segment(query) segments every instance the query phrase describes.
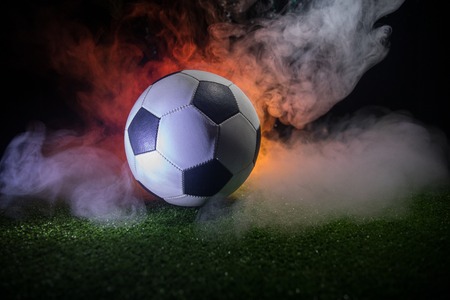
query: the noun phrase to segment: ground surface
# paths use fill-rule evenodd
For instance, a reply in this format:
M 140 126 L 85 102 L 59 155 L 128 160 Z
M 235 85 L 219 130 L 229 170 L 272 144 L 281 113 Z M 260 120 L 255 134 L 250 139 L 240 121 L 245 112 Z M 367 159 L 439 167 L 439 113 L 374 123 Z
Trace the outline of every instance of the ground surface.
M 292 298 L 315 299 L 443 299 L 450 294 L 450 191 L 424 193 L 413 198 L 409 213 L 399 218 L 365 220 L 361 222 L 348 219 L 341 219 L 315 226 L 300 226 L 289 228 L 248 228 L 236 235 L 230 220 L 197 222 L 197 210 L 164 205 L 149 205 L 147 214 L 142 222 L 116 225 L 100 225 L 71 216 L 64 207 L 58 208 L 50 216 L 36 208 L 32 209 L 25 218 L 14 220 L 2 214 L 0 218 L 0 284 L 2 299 L 277 299 Z

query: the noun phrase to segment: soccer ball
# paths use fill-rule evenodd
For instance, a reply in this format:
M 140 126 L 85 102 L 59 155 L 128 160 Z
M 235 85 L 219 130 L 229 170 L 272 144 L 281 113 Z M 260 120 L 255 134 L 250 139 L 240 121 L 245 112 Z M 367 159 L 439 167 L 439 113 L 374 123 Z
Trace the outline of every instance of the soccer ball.
M 139 97 L 130 112 L 126 123 L 124 137 L 126 157 L 132 173 L 137 181 L 152 194 L 171 204 L 194 207 L 203 205 L 210 198 L 217 195 L 228 196 L 240 187 L 249 176 L 255 165 L 260 146 L 261 133 L 259 120 L 253 105 L 240 88 L 230 81 L 216 74 L 198 70 L 183 70 L 166 76 L 153 83 Z

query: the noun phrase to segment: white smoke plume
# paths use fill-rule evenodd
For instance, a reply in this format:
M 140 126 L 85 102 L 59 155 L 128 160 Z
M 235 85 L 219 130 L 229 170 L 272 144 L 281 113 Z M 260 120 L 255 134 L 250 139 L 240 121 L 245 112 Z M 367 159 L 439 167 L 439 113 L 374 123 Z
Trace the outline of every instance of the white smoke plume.
M 448 158 L 448 150 L 446 136 L 439 130 L 426 127 L 413 119 L 409 114 L 402 112 L 392 112 L 383 110 L 381 116 L 379 110 L 365 109 L 351 117 L 310 132 L 296 132 L 288 143 L 269 142 L 265 150 L 269 153 L 260 168 L 256 168 L 245 189 L 241 191 L 240 200 L 233 209 L 234 218 L 240 225 L 253 223 L 265 226 L 273 225 L 315 224 L 322 221 L 345 216 L 361 219 L 381 216 L 386 217 L 388 210 L 401 216 L 413 196 L 428 189 L 440 188 L 449 183 Z
M 241 83 L 249 81 L 248 74 L 252 74 L 250 86 L 256 85 L 259 89 L 250 95 L 263 115 L 265 120 L 270 117 L 297 128 L 302 128 L 327 112 L 337 103 L 349 95 L 363 74 L 374 65 L 380 62 L 388 53 L 388 39 L 392 29 L 387 25 L 375 27 L 377 21 L 400 7 L 404 0 L 384 0 L 380 1 L 366 0 L 317 0 L 313 1 L 301 1 L 285 14 L 253 19 L 243 24 L 225 23 L 212 25 L 209 30 L 218 43 L 213 51 L 232 61 L 227 65 L 236 65 L 233 81 Z M 256 1 L 242 1 L 240 5 L 231 6 L 242 14 L 242 10 L 250 6 Z
M 14 217 L 20 216 L 21 205 L 27 204 L 31 201 L 45 203 L 53 205 L 59 201 L 66 202 L 75 216 L 103 222 L 130 219 L 135 219 L 141 215 L 144 210 L 144 202 L 136 197 L 134 192 L 133 179 L 125 165 L 112 153 L 90 145 L 86 145 L 86 136 L 81 138 L 68 131 L 48 132 L 43 123 L 36 123 L 29 130 L 13 139 L 7 148 L 0 163 L 0 208 L 5 210 Z M 46 147 L 50 143 L 54 144 L 48 147 L 52 153 L 45 153 Z

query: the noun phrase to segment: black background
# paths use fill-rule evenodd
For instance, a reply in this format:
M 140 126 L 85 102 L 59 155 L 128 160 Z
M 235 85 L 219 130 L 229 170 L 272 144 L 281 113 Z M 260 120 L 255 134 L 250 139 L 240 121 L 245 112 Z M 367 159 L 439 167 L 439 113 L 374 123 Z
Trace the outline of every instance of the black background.
M 448 70 L 449 52 L 448 40 L 449 33 L 447 24 L 449 17 L 443 1 L 413 0 L 407 0 L 400 8 L 389 16 L 383 18 L 379 23 L 391 25 L 393 30 L 390 40 L 390 52 L 386 58 L 366 72 L 352 93 L 332 109 L 329 114 L 338 116 L 347 114 L 369 105 L 378 105 L 394 110 L 404 110 L 409 112 L 418 120 L 425 124 L 439 128 L 448 134 L 450 130 L 447 87 L 450 87 Z M 2 84 L 1 135 L 0 154 L 14 136 L 25 130 L 30 122 L 36 120 L 44 122 L 47 126 L 59 128 L 70 127 L 82 122 L 77 113 L 68 106 L 64 98 L 68 94 L 63 92 L 59 76 L 48 67 L 48 54 L 43 46 L 44 42 L 34 37 L 38 25 L 33 22 L 33 14 L 42 7 L 57 5 L 61 6 L 60 1 L 37 1 L 26 0 L 2 4 L 3 8 L 1 23 L 1 60 Z M 85 4 L 76 6 L 78 11 L 73 14 L 82 22 L 91 22 L 94 27 L 109 22 L 111 18 L 108 11 L 102 10 L 101 1 L 80 1 Z M 85 7 L 85 11 L 78 8 Z

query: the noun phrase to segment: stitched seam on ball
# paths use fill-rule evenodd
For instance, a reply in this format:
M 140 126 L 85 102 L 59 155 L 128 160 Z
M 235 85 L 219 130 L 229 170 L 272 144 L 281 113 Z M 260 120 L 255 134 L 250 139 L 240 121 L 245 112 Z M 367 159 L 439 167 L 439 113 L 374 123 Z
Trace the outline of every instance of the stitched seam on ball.
M 249 119 L 240 111 L 240 114 L 245 118 L 252 128 L 256 131 L 259 129 L 257 128 L 255 128 L 255 127 Z
M 190 74 L 183 72 L 186 70 L 183 70 L 179 72 L 194 79 L 200 82 L 200 80 L 194 76 Z
M 215 141 L 213 154 L 213 158 L 217 158 L 217 153 L 219 145 L 219 141 L 221 138 L 221 130 L 220 126 L 217 126 L 217 132 Z
M 218 126 L 220 125 L 216 123 L 207 115 L 197 107 L 194 105 L 192 105 L 197 111 L 205 117 L 206 117 L 206 118 L 210 123 L 211 124 L 214 126 Z
M 187 104 L 182 106 L 181 106 L 167 112 L 162 115 L 161 118 L 163 117 L 174 113 L 185 109 L 193 105 L 191 104 Z
M 185 170 L 182 170 L 182 174 L 181 178 L 182 177 L 181 181 L 182 185 L 182 190 L 184 194 L 185 190 Z
M 250 162 L 244 167 L 242 169 L 236 173 L 236 175 L 242 172 L 246 169 L 251 165 L 253 164 L 253 161 Z
M 212 158 L 207 160 L 203 162 L 197 164 L 188 168 L 184 169 L 183 172 L 186 171 L 190 170 L 197 167 L 204 165 L 211 161 L 216 160 L 218 160 L 220 163 L 220 161 L 215 157 Z
M 241 110 L 239 113 L 239 114 L 244 117 L 244 118 L 252 128 L 256 131 L 257 131 L 257 127 L 256 129 L 251 122 L 242 112 Z
M 147 96 L 152 88 L 153 86 L 153 84 L 148 87 L 146 92 L 144 96 L 143 96 L 140 104 L 139 109 L 138 111 L 143 108 L 148 111 L 147 109 L 143 107 L 144 101 L 146 100 Z M 124 129 L 128 131 L 128 130 L 129 126 Z M 135 114 L 133 118 L 137 115 Z M 131 122 L 130 123 L 131 125 Z
M 164 159 L 177 169 L 183 172 L 183 170 L 179 167 L 176 165 L 166 157 L 157 149 L 154 150 L 161 155 Z
M 233 96 L 234 100 L 236 104 L 239 109 L 240 112 L 241 110 L 241 109 L 239 105 L 239 102 L 238 102 L 234 93 L 231 89 L 230 87 L 235 84 L 232 84 L 228 86 L 228 87 L 230 91 Z M 237 85 L 236 87 L 238 88 Z
M 142 108 L 144 103 L 147 98 L 147 96 L 153 87 L 153 83 L 148 89 L 145 95 L 142 100 L 140 107 L 141 108 Z
M 139 109 L 143 108 L 144 101 L 145 101 L 147 96 L 151 89 L 152 89 L 153 85 L 149 85 L 151 86 L 147 87 L 147 90 L 144 96 L 143 96 L 141 101 L 139 102 L 141 102 L 139 106 Z M 124 130 L 128 130 L 129 126 L 124 128 L 126 129 Z M 133 118 L 135 117 L 134 115 Z M 130 123 L 131 125 L 131 122 Z
M 200 196 L 188 194 L 185 193 L 185 194 L 179 196 L 175 196 L 167 197 L 164 199 L 169 199 L 169 200 L 182 198 L 183 197 L 188 196 L 198 198 L 208 198 L 204 196 Z
M 221 84 L 228 87 L 232 86 L 234 83 L 230 80 L 227 78 L 220 75 L 209 72 L 210 73 L 218 76 L 223 78 L 223 79 L 228 81 L 231 83 L 227 85 L 226 84 L 220 83 L 216 81 L 206 80 L 199 79 L 192 75 L 184 72 L 187 70 L 183 70 L 179 72 L 194 79 L 200 82 L 208 82 Z M 207 72 L 206 70 L 205 72 Z
M 133 177 L 135 173 L 137 176 L 137 170 L 136 157 L 137 156 L 133 155 L 133 159 L 134 157 L 133 162 L 134 168 L 133 172 L 134 170 Z
M 239 109 L 239 111 L 243 117 L 247 120 L 254 129 L 257 130 L 257 128 L 255 128 L 255 127 L 249 119 L 244 113 L 242 113 L 243 111 L 239 103 L 236 98 L 236 96 L 232 90 L 230 89 L 232 92 L 234 98 L 236 102 Z M 238 88 L 237 85 L 236 87 Z
M 192 106 L 193 104 L 193 100 L 196 94 L 198 89 L 201 82 L 201 81 L 195 78 L 198 82 L 197 86 L 195 88 L 194 92 L 192 94 L 191 98 L 189 102 Z
M 180 71 L 180 73 L 190 77 L 194 79 L 198 82 L 196 87 L 193 93 L 192 94 L 191 99 L 190 97 L 189 105 L 192 105 L 193 99 L 198 89 L 199 85 L 201 81 L 197 78 L 189 74 L 185 73 L 182 71 Z

